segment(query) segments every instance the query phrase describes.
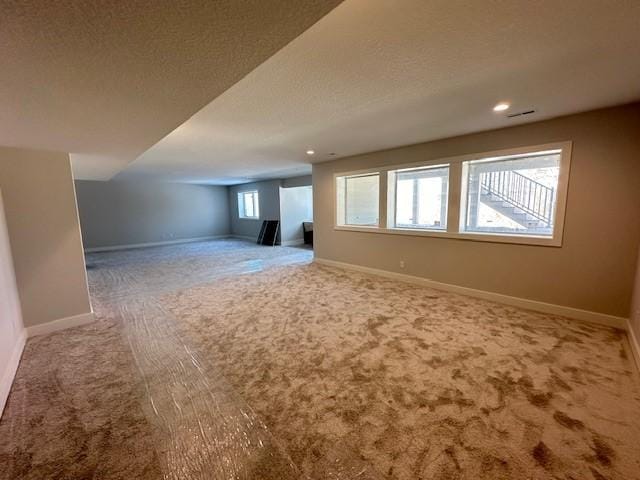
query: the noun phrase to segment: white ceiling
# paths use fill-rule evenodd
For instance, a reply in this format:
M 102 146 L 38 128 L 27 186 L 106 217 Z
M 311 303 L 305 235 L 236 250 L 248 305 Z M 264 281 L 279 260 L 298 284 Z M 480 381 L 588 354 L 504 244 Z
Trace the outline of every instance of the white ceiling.
M 80 178 L 108 179 L 298 35 L 338 4 L 340 0 L 163 0 L 142 1 L 120 0 L 79 1 L 39 0 L 5 0 L 0 3 L 0 145 L 35 148 L 71 152 L 76 176 Z
M 640 99 L 640 1 L 634 0 L 610 2 L 598 0 L 492 0 L 439 0 L 347 0 L 217 98 L 129 165 L 116 178 L 148 178 L 219 184 L 308 173 L 310 160 L 317 161 L 527 122 Z M 512 102 L 511 112 L 535 108 L 536 114 L 512 120 L 491 110 L 498 101 Z M 309 147 L 317 152 L 313 158 L 304 154 Z

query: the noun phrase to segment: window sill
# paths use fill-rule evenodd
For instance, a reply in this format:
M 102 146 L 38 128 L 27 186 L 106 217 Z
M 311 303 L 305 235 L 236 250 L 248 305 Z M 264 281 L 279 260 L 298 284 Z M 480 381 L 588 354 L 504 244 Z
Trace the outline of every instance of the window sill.
M 260 218 L 254 217 L 245 217 L 239 216 L 241 217 L 237 217 L 241 220 L 253 220 L 257 221 L 261 219 Z
M 441 238 L 496 243 L 502 243 L 541 246 L 554 247 L 562 247 L 562 242 L 561 238 L 546 237 L 538 236 L 524 236 L 492 233 L 462 232 L 451 232 L 432 230 L 423 230 L 396 228 L 384 228 L 369 226 L 343 226 L 335 225 L 333 230 L 340 231 L 361 232 L 370 233 L 400 235 Z

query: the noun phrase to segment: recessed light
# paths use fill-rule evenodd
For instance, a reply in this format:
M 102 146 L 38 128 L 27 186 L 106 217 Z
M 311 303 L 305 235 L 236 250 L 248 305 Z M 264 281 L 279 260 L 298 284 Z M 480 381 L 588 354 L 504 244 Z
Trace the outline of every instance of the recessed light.
M 308 155 L 314 155 L 315 151 L 313 150 L 307 150 L 306 153 Z
M 499 103 L 493 107 L 493 111 L 497 112 L 501 112 L 506 110 L 510 108 L 510 104 L 508 103 L 500 102 L 502 103 Z

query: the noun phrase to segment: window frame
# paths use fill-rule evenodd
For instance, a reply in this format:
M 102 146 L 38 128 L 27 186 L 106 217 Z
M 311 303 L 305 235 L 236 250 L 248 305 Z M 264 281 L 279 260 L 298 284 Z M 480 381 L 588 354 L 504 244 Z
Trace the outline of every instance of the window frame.
M 386 172 L 387 176 L 387 191 L 388 199 L 387 206 L 387 228 L 392 229 L 408 230 L 413 231 L 425 231 L 446 232 L 448 227 L 448 208 L 449 198 L 450 168 L 450 164 L 435 164 L 433 165 L 422 165 L 418 167 L 400 168 L 391 169 Z M 404 173 L 414 171 L 435 170 L 447 168 L 447 188 L 446 201 L 444 211 L 444 228 L 440 227 L 421 227 L 397 226 L 398 184 L 398 173 Z
M 333 173 L 333 201 L 334 231 L 344 231 L 444 238 L 485 242 L 561 247 L 563 238 L 572 149 L 572 141 L 565 141 L 496 150 L 401 164 L 392 164 L 373 168 Z M 560 168 L 558 180 L 556 207 L 554 217 L 554 228 L 552 236 L 539 236 L 527 234 L 468 232 L 463 230 L 461 224 L 464 220 L 464 211 L 466 200 L 466 187 L 463 172 L 463 162 L 544 152 L 560 149 Z M 410 168 L 445 166 L 449 166 L 449 176 L 446 230 L 406 228 L 392 227 L 389 221 L 390 209 L 394 207 L 393 199 L 388 199 L 388 186 L 389 172 Z M 338 177 L 379 173 L 379 221 L 377 226 L 338 225 L 337 209 Z
M 380 224 L 380 218 L 382 214 L 382 207 L 380 203 L 378 205 L 378 226 L 374 225 L 368 225 L 346 224 L 347 206 L 347 180 L 350 178 L 373 176 L 378 175 L 378 198 L 381 194 L 380 187 L 380 176 L 383 174 L 376 170 L 368 170 L 361 173 L 350 173 L 346 175 L 340 175 L 341 178 L 344 178 L 344 199 L 343 212 L 345 215 L 345 224 L 340 224 L 338 220 L 338 201 L 337 197 L 338 191 L 338 178 L 335 176 L 334 185 L 335 192 L 334 197 L 334 225 L 342 227 L 352 227 L 360 229 L 377 229 Z
M 251 190 L 239 191 L 237 193 L 238 214 L 240 219 L 253 220 L 259 220 L 260 218 L 259 195 L 259 191 L 255 189 Z M 252 197 L 254 205 L 254 210 L 255 216 L 246 216 L 246 210 L 244 196 L 247 194 L 252 194 Z

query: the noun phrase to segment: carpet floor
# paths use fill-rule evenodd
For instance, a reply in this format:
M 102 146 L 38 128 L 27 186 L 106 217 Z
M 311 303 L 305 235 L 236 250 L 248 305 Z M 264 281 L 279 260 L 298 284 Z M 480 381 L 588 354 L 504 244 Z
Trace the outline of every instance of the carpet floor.
M 0 425 L 0 479 L 295 479 L 640 479 L 640 385 L 625 335 L 620 331 L 366 275 L 310 264 L 311 252 L 302 249 L 259 247 L 246 242 L 228 240 L 88 255 L 89 281 L 98 323 L 29 340 Z

